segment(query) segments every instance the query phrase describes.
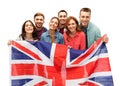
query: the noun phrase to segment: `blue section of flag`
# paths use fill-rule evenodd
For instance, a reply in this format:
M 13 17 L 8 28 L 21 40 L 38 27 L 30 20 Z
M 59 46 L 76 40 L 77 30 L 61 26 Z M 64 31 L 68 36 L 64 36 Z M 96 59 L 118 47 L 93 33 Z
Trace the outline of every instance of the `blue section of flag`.
M 103 42 L 101 45 L 93 55 L 92 57 L 91 55 L 91 58 L 100 54 L 104 53 L 108 53 L 105 43 Z
M 45 55 L 49 58 L 50 56 L 51 44 L 46 42 L 39 41 L 34 43 L 32 41 L 31 44 L 32 44 L 37 48 Z
M 75 59 L 83 53 L 86 51 L 84 50 L 76 50 L 71 48 L 70 51 L 70 61 L 74 60 Z
M 105 77 L 100 76 L 98 77 L 90 78 L 90 81 L 91 79 L 94 83 L 94 81 L 100 83 L 104 86 L 115 86 L 113 84 L 113 80 L 112 76 L 103 76 Z
M 22 86 L 28 82 L 34 79 L 15 79 L 17 80 L 12 80 L 11 82 L 12 86 Z
M 10 59 L 15 60 L 31 60 L 33 59 L 24 53 L 20 51 L 13 47 L 12 48 L 12 55 L 11 53 L 12 58 Z M 22 57 L 22 58 L 21 59 L 21 57 Z

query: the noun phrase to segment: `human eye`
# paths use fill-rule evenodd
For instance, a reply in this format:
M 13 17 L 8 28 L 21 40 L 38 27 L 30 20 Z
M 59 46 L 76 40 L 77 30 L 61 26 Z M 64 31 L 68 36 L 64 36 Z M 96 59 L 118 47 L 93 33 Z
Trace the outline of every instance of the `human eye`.
M 80 16 L 83 18 L 85 18 L 85 16 Z
M 86 18 L 89 18 L 89 16 L 86 16 Z
M 62 18 L 62 15 L 58 16 L 61 18 Z
M 34 25 L 30 24 L 31 27 L 34 27 L 32 26 Z
M 55 22 L 56 25 L 58 25 L 58 22 Z
M 67 15 L 62 16 L 65 18 L 66 16 Z
M 43 19 L 40 19 L 40 21 L 43 21 Z

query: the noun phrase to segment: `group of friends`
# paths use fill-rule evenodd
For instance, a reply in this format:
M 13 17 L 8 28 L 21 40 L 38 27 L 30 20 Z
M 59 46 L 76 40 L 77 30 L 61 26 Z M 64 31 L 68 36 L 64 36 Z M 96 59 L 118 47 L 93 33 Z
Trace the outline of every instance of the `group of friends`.
M 49 23 L 49 27 L 47 30 L 47 28 L 43 26 L 45 18 L 44 14 L 37 12 L 34 16 L 34 24 L 31 20 L 27 20 L 23 23 L 22 28 L 21 34 L 19 36 L 16 40 L 18 41 L 22 40 L 31 41 L 42 41 L 46 42 L 53 43 L 63 44 L 68 46 L 68 48 L 72 48 L 78 50 L 84 50 L 90 47 L 97 39 L 101 37 L 101 32 L 99 28 L 94 24 L 90 21 L 91 17 L 91 9 L 89 8 L 81 8 L 79 14 L 79 21 L 73 16 L 68 16 L 68 15 L 67 11 L 63 10 L 60 10 L 57 17 L 55 16 L 50 19 Z M 106 43 L 108 43 L 108 38 L 109 37 L 105 36 L 103 41 Z M 11 44 L 11 40 L 9 40 L 8 43 L 9 46 Z

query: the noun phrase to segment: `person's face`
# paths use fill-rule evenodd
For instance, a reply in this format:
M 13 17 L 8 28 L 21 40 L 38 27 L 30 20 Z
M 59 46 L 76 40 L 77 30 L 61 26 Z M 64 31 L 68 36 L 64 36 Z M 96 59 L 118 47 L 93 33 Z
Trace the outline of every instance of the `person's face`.
M 34 26 L 30 23 L 32 22 L 26 22 L 25 26 L 25 30 L 26 34 L 32 34 L 34 30 L 33 27 Z
M 71 19 L 68 24 L 68 26 L 67 26 L 69 30 L 71 33 L 76 32 L 77 25 L 75 21 L 72 19 Z
M 34 19 L 35 25 L 37 28 L 41 28 L 42 27 L 44 23 L 44 20 L 43 16 L 36 16 Z
M 55 18 L 54 18 L 49 22 L 49 26 L 50 30 L 51 30 L 55 31 L 58 27 L 58 20 Z
M 60 24 L 64 25 L 66 22 L 67 14 L 64 12 L 60 12 L 58 16 L 60 23 Z
M 87 27 L 90 20 L 91 15 L 90 12 L 87 12 L 81 11 L 79 18 L 80 19 L 80 23 L 83 27 Z

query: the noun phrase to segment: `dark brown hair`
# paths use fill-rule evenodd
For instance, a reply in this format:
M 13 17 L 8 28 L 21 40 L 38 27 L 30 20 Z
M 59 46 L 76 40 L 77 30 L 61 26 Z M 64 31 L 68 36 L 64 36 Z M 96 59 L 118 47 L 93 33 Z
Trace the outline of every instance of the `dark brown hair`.
M 22 30 L 21 35 L 24 41 L 25 39 L 26 34 L 25 29 L 25 25 L 28 21 L 29 22 L 32 24 L 34 30 L 32 34 L 32 36 L 34 39 L 34 40 L 38 39 L 37 34 L 36 28 L 35 27 L 32 21 L 31 20 L 27 20 L 23 23 L 22 28 Z
M 36 16 L 42 16 L 44 20 L 45 18 L 44 14 L 43 14 L 39 12 L 37 12 L 34 16 L 34 20 Z
M 81 11 L 88 12 L 90 12 L 91 15 L 91 9 L 86 7 L 87 8 L 82 8 L 80 11 L 81 14 Z
M 68 12 L 64 10 L 60 10 L 58 13 L 58 17 L 61 12 L 65 12 L 66 14 L 67 16 L 68 14 L 67 13 Z

